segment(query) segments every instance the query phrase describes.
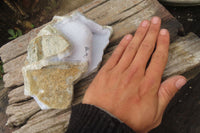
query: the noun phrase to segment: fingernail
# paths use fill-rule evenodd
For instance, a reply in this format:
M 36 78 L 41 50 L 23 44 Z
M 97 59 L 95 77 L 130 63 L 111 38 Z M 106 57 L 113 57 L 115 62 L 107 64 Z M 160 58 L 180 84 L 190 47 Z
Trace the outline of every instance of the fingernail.
M 161 29 L 160 32 L 161 35 L 166 35 L 168 31 L 165 29 Z
M 158 24 L 160 20 L 159 17 L 153 17 L 151 21 L 153 24 Z
M 128 34 L 128 36 L 127 34 L 125 38 L 128 40 L 132 39 L 132 35 L 130 34 Z
M 181 78 L 177 80 L 175 86 L 176 84 L 177 89 L 179 89 L 186 84 L 187 81 L 185 79 Z
M 146 20 L 142 22 L 142 27 L 146 27 L 148 24 L 148 20 L 147 22 Z

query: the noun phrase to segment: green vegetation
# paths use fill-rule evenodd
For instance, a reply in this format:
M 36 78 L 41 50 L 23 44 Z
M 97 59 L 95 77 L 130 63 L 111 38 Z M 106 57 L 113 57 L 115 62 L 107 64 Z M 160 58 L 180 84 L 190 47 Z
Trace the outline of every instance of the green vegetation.
M 32 23 L 31 27 L 34 28 L 35 27 Z
M 11 36 L 7 39 L 11 40 L 16 38 L 22 35 L 22 31 L 18 28 L 15 28 L 15 30 L 13 29 L 8 29 L 8 32 Z

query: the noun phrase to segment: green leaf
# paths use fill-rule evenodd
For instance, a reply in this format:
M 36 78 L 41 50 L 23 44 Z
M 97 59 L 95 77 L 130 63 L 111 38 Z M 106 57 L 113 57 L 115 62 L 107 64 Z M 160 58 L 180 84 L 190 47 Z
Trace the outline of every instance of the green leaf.
M 16 31 L 15 34 L 14 38 L 17 38 L 18 37 L 18 33 Z
M 19 29 L 18 28 L 16 34 L 17 32 L 17 36 L 22 36 L 22 31 Z
M 13 29 L 8 29 L 8 33 L 12 36 L 15 36 L 15 33 Z
M 10 37 L 7 39 L 11 40 L 15 38 L 14 37 Z
M 34 28 L 35 27 L 32 23 L 31 27 Z

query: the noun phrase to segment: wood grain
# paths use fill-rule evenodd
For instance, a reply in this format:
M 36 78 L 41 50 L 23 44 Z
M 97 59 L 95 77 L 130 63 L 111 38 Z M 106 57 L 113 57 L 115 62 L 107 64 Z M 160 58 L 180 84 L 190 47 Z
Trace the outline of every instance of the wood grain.
M 40 109 L 36 102 L 34 102 L 36 101 L 32 99 L 30 100 L 29 100 L 25 102 L 17 103 L 9 105 L 6 110 L 6 113 L 9 117 L 7 123 L 7 125 L 11 127 L 14 126 L 12 127 L 20 126 L 25 123 L 27 119 L 28 119 L 33 115 L 40 110 Z
M 19 87 L 9 92 L 8 96 L 9 100 L 9 104 L 17 103 L 25 101 L 32 99 L 30 96 L 25 96 L 24 93 L 24 86 L 20 86 L 22 87 Z
M 197 68 L 200 66 L 200 38 L 196 35 L 193 33 L 189 33 L 187 36 L 178 38 L 175 42 L 170 45 L 169 52 L 168 62 L 163 75 L 164 75 L 164 78 L 166 78 L 173 75 L 179 74 L 183 74 L 189 79 L 190 79 L 197 75 L 200 71 L 200 70 L 196 69 Z

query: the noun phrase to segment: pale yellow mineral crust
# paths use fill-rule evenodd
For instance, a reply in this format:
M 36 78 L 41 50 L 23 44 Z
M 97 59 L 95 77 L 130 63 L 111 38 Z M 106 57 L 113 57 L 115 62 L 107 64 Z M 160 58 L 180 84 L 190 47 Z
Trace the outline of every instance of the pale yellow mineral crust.
M 73 96 L 73 86 L 80 78 L 82 74 L 86 71 L 87 71 L 88 66 L 88 62 L 82 63 L 77 63 L 61 62 L 57 62 L 55 63 L 43 61 L 39 61 L 39 62 L 31 64 L 28 65 L 23 68 L 23 72 L 25 85 L 25 94 L 33 96 L 43 110 L 44 109 L 54 108 L 61 109 L 68 108 L 71 104 L 71 103 Z
M 30 82 L 30 93 L 33 93 L 31 94 L 36 95 L 39 100 L 48 106 L 52 108 L 58 108 L 62 109 L 67 107 L 70 105 L 72 97 L 73 86 L 73 82 L 77 80 L 81 75 L 81 73 L 80 69 L 78 65 L 70 65 L 68 69 L 62 69 L 54 67 L 47 68 L 43 68 L 38 70 L 33 70 L 27 71 L 27 75 L 28 79 Z

